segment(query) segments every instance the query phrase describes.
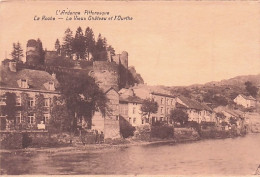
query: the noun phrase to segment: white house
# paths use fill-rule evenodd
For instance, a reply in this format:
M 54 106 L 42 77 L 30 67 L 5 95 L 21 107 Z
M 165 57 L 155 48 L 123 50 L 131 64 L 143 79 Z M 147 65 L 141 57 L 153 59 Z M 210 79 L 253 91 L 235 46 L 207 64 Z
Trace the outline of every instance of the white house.
M 246 96 L 242 94 L 239 94 L 234 100 L 234 101 L 236 104 L 244 106 L 246 108 L 255 108 L 257 103 L 257 100 L 251 96 Z
M 169 122 L 170 121 L 169 117 L 171 109 L 172 111 L 175 107 L 176 101 L 176 97 L 169 92 L 161 89 L 151 88 L 145 85 L 141 86 L 140 84 L 140 86 L 136 86 L 133 88 L 135 95 L 143 99 L 145 99 L 149 98 L 154 100 L 158 105 L 158 109 L 157 113 L 155 113 L 151 114 L 149 122 L 151 123 L 159 121 Z
M 120 116 L 124 118 L 126 120 L 133 126 L 138 126 L 146 124 L 146 120 L 145 119 L 142 115 L 141 111 L 142 101 L 143 100 L 136 96 L 130 96 L 126 98 L 122 97 L 120 97 L 120 106 L 119 104 L 120 112 Z
M 204 122 L 216 122 L 216 119 L 214 111 L 209 107 L 206 105 L 190 99 L 183 96 L 178 96 L 176 99 L 176 108 L 178 108 L 182 109 L 186 111 L 189 117 L 188 121 L 195 121 L 199 123 Z

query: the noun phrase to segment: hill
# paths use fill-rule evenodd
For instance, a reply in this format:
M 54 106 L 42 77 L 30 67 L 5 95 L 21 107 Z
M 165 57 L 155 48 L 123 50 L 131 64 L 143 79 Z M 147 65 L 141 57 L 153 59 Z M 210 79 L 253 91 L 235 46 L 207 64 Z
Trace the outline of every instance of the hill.
M 153 87 L 153 89 L 169 92 L 174 95 L 182 95 L 200 102 L 204 102 L 206 103 L 213 108 L 221 105 L 222 106 L 230 105 L 234 104 L 233 100 L 238 94 L 242 94 L 249 95 L 245 88 L 245 82 L 250 81 L 255 87 L 256 85 L 259 89 L 260 83 L 260 74 L 256 75 L 249 75 L 239 76 L 232 78 L 224 80 L 219 81 L 215 81 L 209 82 L 205 84 L 196 84 L 188 86 L 176 86 L 168 87 L 159 85 L 155 86 L 151 86 Z M 257 98 L 259 99 L 260 97 L 260 92 L 259 90 Z
M 252 85 L 260 86 L 260 74 L 256 75 L 250 75 L 238 76 L 230 79 L 218 81 L 209 82 L 203 85 L 208 86 L 208 85 L 215 86 L 219 86 L 228 85 L 239 86 L 244 85 L 244 83 L 248 81 L 252 83 L 254 84 Z

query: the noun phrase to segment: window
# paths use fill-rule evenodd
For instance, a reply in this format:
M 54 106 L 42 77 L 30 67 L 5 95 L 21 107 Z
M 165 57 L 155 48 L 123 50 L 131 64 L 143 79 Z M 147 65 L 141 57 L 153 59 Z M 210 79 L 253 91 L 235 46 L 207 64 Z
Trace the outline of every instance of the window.
M 34 98 L 30 97 L 28 101 L 28 106 L 31 107 L 35 106 L 35 103 Z
M 129 123 L 131 123 L 131 117 L 129 117 Z
M 21 106 L 21 96 L 16 96 L 16 106 Z
M 142 124 L 144 124 L 144 119 L 142 119 Z
M 128 110 L 126 106 L 124 110 L 124 115 L 128 115 Z
M 6 118 L 6 114 L 5 116 L 4 113 L 0 112 L 0 118 Z
M 34 113 L 29 113 L 28 116 L 28 122 L 29 124 L 33 124 L 34 122 Z
M 50 105 L 50 99 L 48 98 L 44 98 L 44 107 L 49 107 Z
M 137 108 L 133 107 L 133 114 L 135 114 L 135 109 Z
M 167 114 L 171 113 L 170 112 L 168 107 L 167 110 Z
M 45 125 L 48 121 L 50 117 L 50 114 L 48 113 L 44 113 L 43 120 L 42 120 Z
M 21 117 L 22 119 L 21 115 L 21 111 L 20 111 L 18 112 L 17 112 L 15 116 L 16 118 L 17 123 L 22 123 L 22 121 Z
M 173 99 L 171 99 L 171 105 L 173 105 Z
M 136 118 L 133 118 L 133 124 L 137 123 L 136 122 Z
M 161 112 L 163 115 L 163 107 L 161 107 Z
M 6 97 L 4 96 L 0 96 L 0 105 L 6 105 Z
M 25 79 L 21 79 L 21 88 L 28 88 L 27 80 Z
M 116 120 L 119 120 L 119 116 L 116 116 Z
M 49 90 L 55 90 L 54 86 L 54 82 L 49 82 Z
M 161 104 L 163 104 L 163 98 L 161 98 Z

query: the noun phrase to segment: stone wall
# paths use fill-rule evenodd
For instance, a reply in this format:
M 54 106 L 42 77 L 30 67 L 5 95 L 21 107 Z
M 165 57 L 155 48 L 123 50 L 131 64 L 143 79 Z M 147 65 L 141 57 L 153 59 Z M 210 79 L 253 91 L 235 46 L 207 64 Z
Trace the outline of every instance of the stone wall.
M 104 133 L 104 138 L 106 139 L 110 138 L 113 139 L 120 138 L 120 131 L 119 124 L 119 120 L 115 120 L 110 118 L 105 118 Z
M 96 83 L 98 84 L 100 88 L 105 88 L 112 87 L 117 90 L 120 88 L 118 87 L 119 81 L 119 69 L 117 64 L 113 62 L 101 61 L 96 61 L 94 62 L 93 63 L 93 70 L 89 72 L 89 75 L 95 78 Z

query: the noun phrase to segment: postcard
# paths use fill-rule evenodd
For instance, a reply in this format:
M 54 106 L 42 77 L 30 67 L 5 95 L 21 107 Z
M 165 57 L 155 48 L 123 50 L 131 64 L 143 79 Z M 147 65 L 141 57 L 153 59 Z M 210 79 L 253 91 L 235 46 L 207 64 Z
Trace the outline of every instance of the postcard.
M 260 174 L 260 35 L 260 10 L 259 1 L 250 0 L 246 1 L 194 1 L 189 1 L 0 1 L 0 58 L 1 62 L 0 99 L 0 175 L 138 175 L 203 176 L 252 176 Z

